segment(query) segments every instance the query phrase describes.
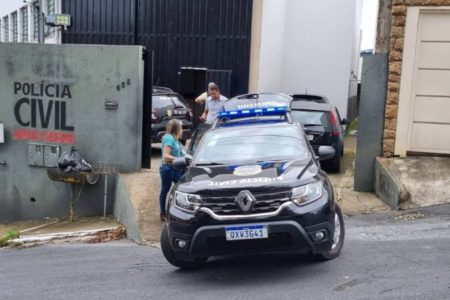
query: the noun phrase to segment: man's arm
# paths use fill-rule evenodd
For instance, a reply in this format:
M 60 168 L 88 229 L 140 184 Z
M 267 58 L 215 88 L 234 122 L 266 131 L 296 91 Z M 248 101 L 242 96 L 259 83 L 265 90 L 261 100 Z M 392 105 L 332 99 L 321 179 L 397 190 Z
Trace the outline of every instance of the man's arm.
M 207 98 L 205 105 L 205 108 L 203 114 L 199 117 L 200 121 L 205 122 L 207 119 L 209 108 L 209 102 Z
M 205 92 L 203 93 L 196 98 L 195 101 L 198 104 L 202 104 L 206 101 L 207 97 L 207 92 Z
M 208 110 L 206 107 L 202 115 L 200 116 L 200 120 L 203 122 L 205 122 L 207 118 L 208 114 Z

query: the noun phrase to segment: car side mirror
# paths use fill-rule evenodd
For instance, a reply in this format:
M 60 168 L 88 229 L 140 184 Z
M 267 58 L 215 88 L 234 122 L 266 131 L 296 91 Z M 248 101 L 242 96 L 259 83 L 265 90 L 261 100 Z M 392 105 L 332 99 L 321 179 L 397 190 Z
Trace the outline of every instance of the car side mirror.
M 177 169 L 186 169 L 186 167 L 190 165 L 192 160 L 192 156 L 188 154 L 187 153 L 185 157 L 176 158 L 172 163 L 172 166 Z
M 345 118 L 342 120 L 341 119 L 341 124 L 344 125 L 349 125 L 351 122 Z
M 330 146 L 320 146 L 318 150 L 318 159 L 320 160 L 324 160 L 332 158 L 335 156 L 336 152 L 334 148 Z

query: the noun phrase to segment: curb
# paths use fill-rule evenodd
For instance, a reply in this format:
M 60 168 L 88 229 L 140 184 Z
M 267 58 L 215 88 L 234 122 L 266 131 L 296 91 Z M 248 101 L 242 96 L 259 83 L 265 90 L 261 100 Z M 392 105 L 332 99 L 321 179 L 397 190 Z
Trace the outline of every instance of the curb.
M 55 233 L 49 234 L 31 235 L 13 239 L 8 242 L 8 247 L 31 247 L 51 243 L 63 242 L 66 243 L 100 243 L 122 239 L 126 234 L 126 230 L 122 225 L 113 227 L 89 230 Z

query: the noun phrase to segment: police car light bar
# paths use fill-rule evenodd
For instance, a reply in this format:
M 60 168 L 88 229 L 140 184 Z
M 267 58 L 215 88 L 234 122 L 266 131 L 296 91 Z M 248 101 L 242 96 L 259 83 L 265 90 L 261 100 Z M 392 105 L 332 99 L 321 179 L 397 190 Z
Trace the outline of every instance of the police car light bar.
M 272 107 L 262 108 L 248 109 L 232 111 L 227 111 L 219 113 L 219 117 L 222 118 L 239 118 L 257 116 L 264 116 L 285 115 L 288 111 L 288 107 L 282 106 L 284 107 Z

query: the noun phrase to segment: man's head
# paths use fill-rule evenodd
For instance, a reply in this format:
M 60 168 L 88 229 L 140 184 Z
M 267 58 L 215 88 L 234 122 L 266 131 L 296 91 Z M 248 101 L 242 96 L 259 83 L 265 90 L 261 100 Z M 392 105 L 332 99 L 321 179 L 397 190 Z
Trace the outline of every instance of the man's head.
M 208 90 L 211 97 L 216 100 L 220 98 L 220 90 L 218 85 L 214 83 L 210 83 L 208 86 Z
M 208 82 L 208 94 L 209 94 L 211 89 L 216 86 L 217 86 L 214 82 L 210 82 L 209 84 Z

